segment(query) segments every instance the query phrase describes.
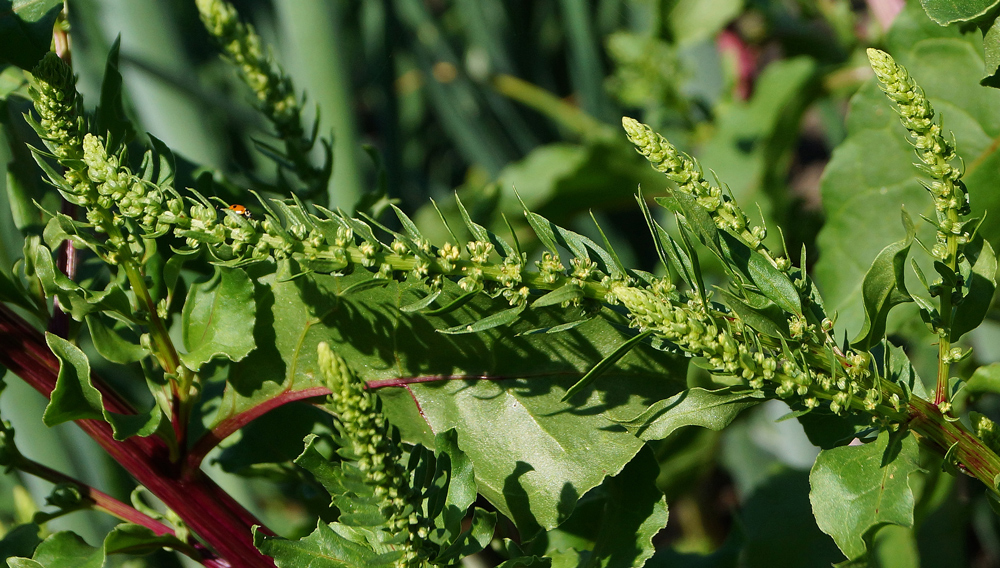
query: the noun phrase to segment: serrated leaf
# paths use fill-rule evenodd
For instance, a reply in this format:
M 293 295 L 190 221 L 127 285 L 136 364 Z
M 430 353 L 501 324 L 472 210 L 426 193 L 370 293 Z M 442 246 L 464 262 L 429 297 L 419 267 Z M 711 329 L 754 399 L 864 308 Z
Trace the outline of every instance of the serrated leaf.
M 378 554 L 370 547 L 348 539 L 320 520 L 317 527 L 310 535 L 298 540 L 289 540 L 278 537 L 267 536 L 259 527 L 254 527 L 253 536 L 254 546 L 264 554 L 274 558 L 277 568 L 354 568 L 358 566 L 364 566 L 372 568 L 391 568 L 401 553 Z
M 906 259 L 916 233 L 913 224 L 904 208 L 902 215 L 906 234 L 904 239 L 886 246 L 878 255 L 865 275 L 862 286 L 862 300 L 864 304 L 865 322 L 859 333 L 850 343 L 856 348 L 865 351 L 884 337 L 886 323 L 890 310 L 897 305 L 913 301 L 905 285 L 905 277 Z
M 0 61 L 9 62 L 23 69 L 30 71 L 50 49 L 53 27 L 63 6 L 62 0 L 5 0 L 0 8 Z
M 968 278 L 968 291 L 959 305 L 955 308 L 950 336 L 953 342 L 980 325 L 988 312 L 996 290 L 997 259 L 990 243 L 978 235 L 964 247 L 964 254 L 972 263 L 971 271 Z
M 105 410 L 101 394 L 92 384 L 89 361 L 83 351 L 71 343 L 51 333 L 46 332 L 46 343 L 60 362 L 60 366 L 55 387 L 50 396 L 50 401 L 45 410 L 42 419 L 47 426 L 51 426 L 72 420 L 85 419 L 103 420 L 112 426 L 114 439 L 121 440 L 136 435 L 145 437 L 155 432 L 163 415 L 155 405 L 150 412 L 133 415 L 118 414 Z
M 831 536 L 848 559 L 854 559 L 866 553 L 874 530 L 886 523 L 908 527 L 913 525 L 914 496 L 909 484 L 909 476 L 920 470 L 918 463 L 919 448 L 913 434 L 906 435 L 890 453 L 890 434 L 882 431 L 875 442 L 858 446 L 845 446 L 821 451 L 810 473 L 810 499 L 817 522 L 821 530 Z M 882 463 L 888 457 L 890 461 Z
M 452 429 L 435 436 L 435 452 L 439 466 L 447 460 L 448 472 L 448 482 L 447 495 L 444 501 L 441 515 L 435 518 L 436 523 L 443 528 L 453 537 L 457 536 L 461 531 L 461 525 L 468 509 L 474 502 L 478 494 L 476 485 L 473 465 L 471 460 L 460 448 L 458 444 L 458 433 Z
M 681 392 L 669 398 L 656 402 L 634 418 L 616 421 L 639 438 L 647 441 L 664 439 L 677 429 L 686 426 L 694 425 L 715 430 L 722 430 L 743 410 L 759 403 L 761 399 L 754 397 L 750 391 L 728 388 L 711 391 L 699 387 L 695 387 Z
M 104 549 L 90 546 L 79 536 L 69 531 L 62 531 L 51 535 L 41 542 L 35 550 L 32 559 L 47 568 L 102 568 L 105 560 Z
M 254 285 L 242 269 L 216 267 L 214 276 L 208 281 L 191 285 L 182 311 L 183 341 L 187 352 L 180 356 L 187 367 L 196 372 L 207 362 L 218 357 L 234 361 L 241 361 L 256 347 L 253 332 L 257 309 L 254 297 Z

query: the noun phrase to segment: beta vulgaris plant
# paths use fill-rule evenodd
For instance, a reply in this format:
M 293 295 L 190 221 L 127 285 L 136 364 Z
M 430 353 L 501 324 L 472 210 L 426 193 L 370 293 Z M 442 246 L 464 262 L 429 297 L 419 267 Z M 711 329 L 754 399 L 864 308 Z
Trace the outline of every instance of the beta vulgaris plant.
M 172 549 L 205 566 L 453 567 L 487 549 L 503 567 L 664 565 L 652 539 L 667 523 L 667 500 L 654 484 L 660 469 L 647 445 L 689 426 L 723 430 L 744 410 L 767 400 L 781 399 L 822 448 L 811 470 L 809 498 L 816 523 L 850 562 L 874 562 L 883 526 L 912 527 L 923 513 L 914 474 L 941 471 L 977 479 L 995 511 L 1000 512 L 1000 429 L 986 414 L 961 412 L 970 348 L 960 340 L 984 322 L 996 288 L 997 257 L 972 212 L 961 151 L 908 71 L 883 50 L 866 50 L 879 85 L 905 129 L 933 212 L 920 217 L 933 228 L 933 239 L 920 239 L 912 215 L 902 210 L 903 239 L 883 247 L 859 284 L 865 322 L 849 341 L 808 273 L 806 253 L 769 247 L 784 240 L 752 220 L 724 185 L 648 125 L 627 117 L 621 122 L 629 142 L 671 184 L 664 197 L 635 196 L 664 269 L 660 276 L 627 267 L 598 225 L 601 243 L 522 208 L 542 253 L 525 248 L 526 233 L 500 236 L 475 221 L 460 199 L 456 203 L 464 228 L 446 226 L 449 242 L 434 242 L 395 204 L 370 198 L 354 212 L 326 208 L 333 145 L 304 124 L 300 97 L 252 28 L 223 0 L 196 0 L 203 24 L 251 90 L 280 143 L 258 145 L 280 167 L 279 183 L 246 190 L 242 203 L 229 203 L 235 187 L 220 173 L 202 172 L 194 187 L 175 187 L 176 159 L 167 145 L 150 135 L 140 161 L 130 157 L 141 145 L 124 111 L 117 44 L 110 50 L 98 108 L 86 111 L 69 59 L 61 5 L 12 13 L 26 22 L 21 54 L 48 43 L 54 22 L 59 50 L 11 61 L 25 68 L 32 106 L 22 117 L 39 137 L 30 152 L 62 206 L 35 204 L 46 223 L 41 233 L 24 226 L 24 255 L 0 280 L 0 363 L 50 399 L 41 420 L 49 426 L 75 420 L 140 485 L 130 505 L 23 455 L 9 421 L 0 424 L 0 464 L 57 484 L 47 503 L 54 508 L 7 532 L 0 545 L 10 566 L 103 566 L 108 556 Z M 324 493 L 309 535 L 274 534 L 203 472 L 202 461 L 225 439 L 293 403 L 303 413 L 321 412 L 292 465 L 279 459 L 255 464 L 259 473 Z M 936 386 L 926 390 L 904 351 L 886 338 L 892 308 L 913 303 L 937 346 Z M 68 530 L 43 536 L 45 522 L 86 508 L 123 520 L 96 548 Z M 150 395 L 100 376 L 116 366 L 138 369 Z M 10 184 L 39 171 L 23 160 L 11 162 Z M 685 385 L 686 359 L 708 372 L 708 379 Z M 575 526 L 588 536 L 553 543 L 555 531 Z M 705 254 L 722 268 L 725 283 L 706 278 Z M 147 505 L 144 494 L 157 497 L 163 507 Z

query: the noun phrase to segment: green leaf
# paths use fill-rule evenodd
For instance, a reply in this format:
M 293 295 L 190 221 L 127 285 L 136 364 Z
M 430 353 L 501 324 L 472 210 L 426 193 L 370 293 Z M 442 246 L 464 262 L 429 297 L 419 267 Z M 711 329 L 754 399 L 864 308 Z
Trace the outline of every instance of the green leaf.
M 8 568 L 49 568 L 36 561 L 28 558 L 11 557 L 7 559 Z
M 46 341 L 49 347 L 61 363 L 56 384 L 42 418 L 44 423 L 49 427 L 68 421 L 82 419 L 92 419 L 103 420 L 111 425 L 115 440 L 123 440 L 131 436 L 148 436 L 156 430 L 162 416 L 158 408 L 154 405 L 151 411 L 143 414 L 129 415 L 114 413 L 105 410 L 101 394 L 91 383 L 91 373 L 88 359 L 80 349 L 66 340 L 47 332 Z
M 40 543 L 35 550 L 32 559 L 47 568 L 102 568 L 105 560 L 104 549 L 90 546 L 79 536 L 69 531 L 61 531 L 53 534 Z
M 557 305 L 584 297 L 585 293 L 581 287 L 573 283 L 568 283 L 558 288 L 548 292 L 531 303 L 532 308 L 538 308 L 548 306 Z
M 435 451 L 439 466 L 447 460 L 449 471 L 447 494 L 442 510 L 442 515 L 435 517 L 435 522 L 452 536 L 457 536 L 461 531 L 461 525 L 468 509 L 473 503 L 478 495 L 472 460 L 458 446 L 458 434 L 454 429 L 438 434 L 435 438 Z
M 37 546 L 41 541 L 38 535 L 39 529 L 39 525 L 32 523 L 26 523 L 15 526 L 7 532 L 0 541 L 0 561 L 15 556 L 30 557 Z
M 477 333 L 497 327 L 507 325 L 517 320 L 522 312 L 528 307 L 526 303 L 494 313 L 473 323 L 469 324 L 461 324 L 447 329 L 439 330 L 440 333 L 447 334 L 458 334 Z
M 188 545 L 172 535 L 166 534 L 158 535 L 148 528 L 140 525 L 125 523 L 120 523 L 104 539 L 103 548 L 105 554 L 120 554 L 141 555 L 148 554 L 166 548 L 171 548 L 176 550 L 186 548 Z
M 967 291 L 955 310 L 950 335 L 952 342 L 956 341 L 966 333 L 978 327 L 984 319 L 991 305 L 996 289 L 997 260 L 991 244 L 979 235 L 975 236 L 971 242 L 966 245 L 963 251 L 965 256 L 972 265 L 971 270 L 966 278 Z
M 125 339 L 116 329 L 109 327 L 102 321 L 102 317 L 97 314 L 90 314 L 86 316 L 86 320 L 94 346 L 98 353 L 106 359 L 113 362 L 124 364 L 138 361 L 149 355 L 148 351 L 139 345 Z
M 617 421 L 639 438 L 647 441 L 663 439 L 679 428 L 694 425 L 718 431 L 726 427 L 743 410 L 757 404 L 762 400 L 754 397 L 750 391 L 728 388 L 711 391 L 696 387 L 681 392 L 669 398 L 656 402 L 639 415 L 627 420 Z
M 492 540 L 497 520 L 496 513 L 477 508 L 474 513 L 471 525 L 468 530 L 463 533 L 434 559 L 437 564 L 461 559 L 482 551 Z
M 983 40 L 984 48 L 984 67 L 983 76 L 980 81 L 980 85 L 996 88 L 1000 87 L 1000 21 L 994 20 L 984 34 Z
M 621 344 L 615 351 L 608 355 L 593 367 L 578 381 L 568 390 L 562 399 L 565 402 L 583 390 L 621 359 L 639 343 L 651 335 L 651 330 L 638 334 Z
M 857 350 L 866 351 L 885 336 L 886 321 L 890 311 L 894 306 L 913 300 L 905 287 L 905 277 L 906 259 L 915 234 L 913 223 L 904 209 L 902 214 L 906 235 L 903 239 L 887 246 L 880 252 L 865 275 L 862 286 L 862 296 L 865 312 L 865 323 L 861 330 L 851 343 Z
M 875 442 L 858 446 L 846 446 L 821 451 L 810 473 L 810 499 L 817 522 L 821 530 L 831 536 L 848 559 L 854 559 L 866 553 L 875 531 L 884 524 L 892 524 L 908 527 L 913 525 L 914 496 L 909 484 L 909 476 L 920 470 L 917 462 L 919 450 L 916 438 L 909 434 L 895 444 L 890 444 L 890 434 L 882 431 Z
M 773 302 L 788 313 L 801 315 L 802 309 L 798 291 L 785 273 L 779 270 L 761 254 L 751 249 L 737 238 L 725 231 L 719 231 L 720 236 L 729 265 L 735 267 L 751 281 L 762 295 Z
M 320 520 L 316 529 L 308 536 L 298 540 L 291 540 L 265 535 L 259 526 L 253 528 L 253 543 L 262 553 L 275 559 L 278 568 L 354 568 L 360 566 L 375 568 L 392 568 L 400 553 L 378 554 L 368 545 L 355 542 L 340 533 L 346 530 L 340 525 L 327 525 Z
M 242 269 L 217 267 L 214 276 L 208 281 L 191 285 L 182 311 L 183 339 L 187 352 L 180 356 L 187 367 L 196 372 L 207 362 L 218 357 L 236 361 L 243 360 L 255 347 L 253 331 L 257 308 L 254 298 L 254 284 Z
M 656 485 L 656 480 L 660 472 L 660 468 L 652 451 L 646 446 L 618 475 L 608 478 L 598 489 L 604 494 L 604 503 L 598 518 L 600 522 L 588 566 L 607 568 L 629 568 L 643 565 L 654 553 L 653 537 L 666 526 L 668 518 L 666 498 Z
M 790 339 L 790 332 L 788 328 L 788 317 L 787 313 L 767 298 L 750 290 L 742 290 L 746 298 L 740 298 L 723 289 L 723 293 L 726 298 L 726 303 L 740 319 L 744 323 L 758 332 L 771 337 L 778 338 Z
M 112 152 L 130 142 L 135 135 L 135 130 L 131 122 L 125 114 L 122 96 L 122 78 L 119 68 L 120 34 L 115 40 L 108 53 L 100 95 L 100 101 L 96 114 L 96 133 L 104 137 Z
M 966 391 L 970 393 L 991 393 L 1000 394 L 1000 363 L 992 363 L 978 367 L 966 384 Z
M 29 71 L 35 66 L 50 49 L 53 27 L 63 6 L 62 0 L 1 0 L 0 5 L 0 62 L 8 62 Z
M 979 19 L 991 12 L 999 4 L 998 0 L 921 0 L 921 4 L 929 17 L 940 25 L 945 26 L 957 22 L 967 22 Z

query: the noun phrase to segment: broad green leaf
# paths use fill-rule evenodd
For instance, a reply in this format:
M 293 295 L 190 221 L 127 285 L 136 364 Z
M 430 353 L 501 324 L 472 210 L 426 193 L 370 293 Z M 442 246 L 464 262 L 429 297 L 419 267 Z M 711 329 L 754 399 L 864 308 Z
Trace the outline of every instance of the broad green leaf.
M 972 265 L 966 280 L 968 290 L 960 304 L 956 307 L 953 318 L 951 333 L 951 341 L 955 341 L 981 324 L 993 300 L 996 288 L 997 259 L 990 243 L 978 235 L 966 245 L 964 252 Z
M 0 5 L 0 62 L 8 62 L 30 71 L 50 49 L 53 27 L 63 5 L 63 0 L 1 0 Z
M 991 393 L 1000 394 L 1000 363 L 990 363 L 992 364 L 982 366 L 976 369 L 971 378 L 967 381 L 965 391 L 972 393 Z
M 898 239 L 898 226 L 884 221 L 885 212 L 896 210 L 902 205 L 913 215 L 935 216 L 932 199 L 920 183 L 921 175 L 912 165 L 916 158 L 906 133 L 884 95 L 873 81 L 865 84 L 851 100 L 848 117 L 848 138 L 834 150 L 820 186 L 827 220 L 816 241 L 822 254 L 814 270 L 815 281 L 822 291 L 828 313 L 839 313 L 838 326 L 854 336 L 864 323 L 861 281 L 866 270 L 884 246 Z M 927 19 L 920 7 L 910 4 L 898 16 L 889 35 L 889 52 L 903 65 L 928 96 L 939 116 L 943 119 L 945 132 L 952 131 L 966 166 L 964 180 L 969 190 L 974 216 L 982 216 L 983 210 L 1000 211 L 1000 194 L 995 189 L 995 173 L 1000 166 L 1000 152 L 993 140 L 1000 135 L 1000 92 L 977 85 L 983 67 L 983 53 L 975 33 L 962 34 L 956 28 L 942 28 Z M 1000 220 L 992 213 L 985 218 L 980 231 L 995 246 L 1000 240 Z M 916 235 L 923 243 L 933 243 L 933 227 L 920 222 Z
M 17 557 L 11 557 L 7 559 L 8 568 L 49 568 L 36 561 L 29 558 Z
M 442 562 L 458 560 L 477 553 L 487 547 L 493 538 L 497 518 L 495 512 L 488 512 L 482 509 L 476 508 L 473 517 L 471 525 L 468 530 L 463 533 L 435 559 L 435 562 Z
M 299 456 L 294 460 L 297 465 L 309 471 L 322 486 L 332 495 L 337 495 L 345 492 L 339 471 L 341 466 L 326 457 L 315 447 L 319 439 L 316 435 L 310 434 L 304 438 L 305 447 Z
M 140 360 L 149 355 L 148 351 L 141 346 L 126 339 L 115 329 L 106 325 L 99 314 L 92 314 L 86 315 L 86 320 L 93 344 L 99 354 L 110 361 L 123 364 L 135 362 Z
M 333 528 L 320 521 L 316 529 L 308 536 L 298 540 L 290 540 L 265 535 L 258 527 L 254 527 L 253 537 L 255 546 L 263 553 L 275 559 L 278 568 L 354 568 L 360 566 L 375 568 L 392 568 L 399 555 L 398 553 L 377 554 L 371 547 L 346 538 Z
M 302 451 L 303 438 L 312 433 L 326 431 L 329 421 L 329 415 L 318 407 L 302 402 L 292 402 L 275 408 L 240 429 L 240 438 L 236 443 L 227 444 L 215 460 L 224 471 L 250 477 L 257 475 L 279 474 L 287 463 L 295 459 Z
M 911 433 L 890 446 L 890 434 L 882 431 L 875 442 L 858 446 L 845 446 L 821 451 L 810 473 L 810 499 L 817 522 L 821 530 L 831 536 L 848 559 L 854 559 L 866 553 L 875 531 L 884 524 L 892 524 L 908 527 L 913 525 L 914 496 L 909 483 L 909 476 L 920 469 L 918 463 L 918 443 Z
M 787 274 L 779 270 L 761 254 L 751 249 L 737 238 L 725 231 L 720 231 L 720 235 L 726 257 L 730 265 L 740 270 L 757 288 L 762 295 L 790 314 L 802 314 L 801 302 L 798 291 L 792 283 Z
M 168 534 L 158 535 L 148 528 L 140 525 L 125 523 L 120 523 L 104 538 L 103 549 L 105 554 L 120 554 L 141 555 L 148 554 L 166 548 L 178 549 L 187 546 L 176 537 Z
M 1000 87 L 1000 21 L 994 20 L 986 31 L 983 37 L 985 66 L 981 85 L 995 88 Z
M 61 363 L 56 384 L 42 418 L 47 427 L 73 420 L 84 419 L 104 420 L 111 425 L 115 440 L 123 440 L 133 435 L 148 436 L 154 432 L 158 426 L 162 415 L 158 407 L 154 405 L 151 411 L 143 414 L 127 415 L 110 412 L 104 409 L 101 393 L 91 384 L 91 374 L 89 362 L 84 352 L 71 343 L 51 333 L 46 333 L 46 343 Z
M 242 269 L 217 267 L 214 276 L 206 282 L 191 284 L 182 313 L 183 337 L 187 352 L 180 356 L 187 367 L 196 372 L 206 363 L 216 357 L 237 361 L 244 359 L 255 347 L 253 331 L 257 308 L 254 298 L 254 285 Z
M 761 400 L 755 397 L 748 391 L 728 388 L 711 391 L 696 387 L 681 392 L 669 398 L 658 401 L 634 418 L 617 422 L 639 438 L 647 441 L 663 439 L 679 428 L 694 425 L 715 430 L 722 430 L 744 409 L 758 404 Z
M 231 367 L 215 426 L 276 398 L 326 394 L 316 363 L 316 344 L 327 340 L 370 387 L 399 387 L 378 389 L 389 418 L 402 432 L 404 440 L 433 447 L 435 434 L 455 428 L 459 446 L 473 464 L 480 492 L 521 527 L 522 536 L 555 526 L 571 512 L 566 492 L 581 495 L 624 466 L 641 446 L 641 442 L 613 421 L 638 416 L 652 401 L 670 396 L 682 388 L 684 363 L 666 354 L 641 345 L 605 373 L 605 379 L 578 406 L 559 402 L 564 391 L 628 338 L 606 318 L 618 318 L 609 313 L 558 334 L 517 335 L 524 330 L 553 327 L 579 318 L 579 310 L 528 310 L 513 324 L 467 335 L 444 335 L 435 331 L 478 321 L 502 308 L 506 302 L 478 294 L 453 311 L 439 315 L 401 313 L 399 309 L 427 293 L 422 285 L 393 282 L 343 297 L 342 291 L 373 276 L 362 270 L 343 277 L 313 275 L 278 283 L 268 266 L 251 268 L 259 309 L 254 331 L 257 350 Z M 454 295 L 458 286 L 448 283 L 444 293 Z
M 35 550 L 32 559 L 47 568 L 102 568 L 105 560 L 105 555 L 102 548 L 89 546 L 81 537 L 72 532 L 65 531 L 55 533 L 43 540 Z
M 921 4 L 929 17 L 940 25 L 945 26 L 952 23 L 973 21 L 986 15 L 1000 4 L 997 0 L 921 0 Z
M 915 234 L 915 229 L 905 209 L 902 214 L 906 235 L 903 239 L 887 246 L 880 252 L 865 275 L 862 285 L 862 297 L 865 313 L 865 323 L 858 335 L 851 341 L 852 346 L 866 352 L 873 345 L 884 337 L 886 322 L 890 311 L 894 306 L 913 300 L 905 287 L 906 259 Z

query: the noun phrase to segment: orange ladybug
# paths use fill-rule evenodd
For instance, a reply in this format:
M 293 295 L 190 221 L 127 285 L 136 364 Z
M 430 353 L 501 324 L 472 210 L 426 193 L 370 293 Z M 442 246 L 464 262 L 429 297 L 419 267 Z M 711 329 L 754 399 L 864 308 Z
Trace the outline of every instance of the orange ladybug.
M 241 215 L 248 219 L 251 218 L 251 212 L 247 208 L 242 205 L 238 204 L 230 205 L 228 209 L 233 211 L 240 215 Z

